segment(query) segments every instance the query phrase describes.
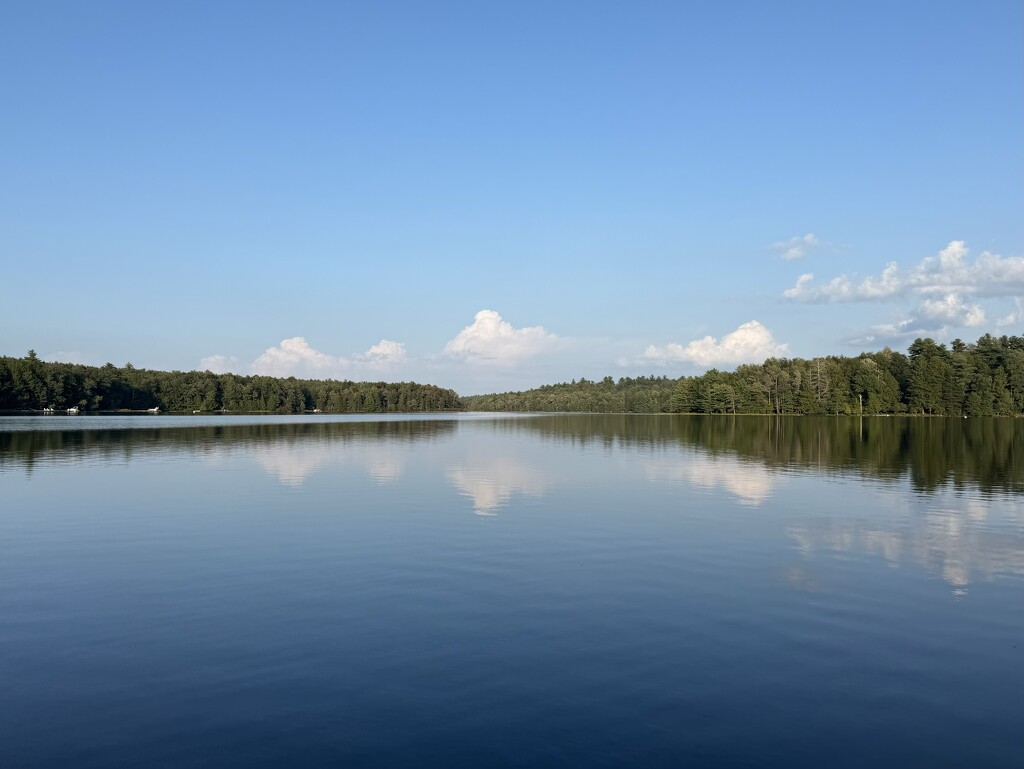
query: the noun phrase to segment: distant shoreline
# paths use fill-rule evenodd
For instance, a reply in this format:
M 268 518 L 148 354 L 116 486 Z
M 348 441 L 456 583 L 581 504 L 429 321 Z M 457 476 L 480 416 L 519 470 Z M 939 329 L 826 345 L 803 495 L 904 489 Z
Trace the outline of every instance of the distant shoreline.
M 165 372 L 123 367 L 44 362 L 31 349 L 25 358 L 0 357 L 0 412 L 40 413 L 49 408 L 58 413 L 74 407 L 85 413 L 146 413 L 156 409 L 166 413 L 323 414 L 415 413 L 464 411 L 538 413 L 793 415 L 1024 416 L 1024 337 L 984 335 L 973 345 L 956 339 L 948 347 L 931 339 L 916 339 L 905 354 L 887 348 L 855 357 L 771 358 L 760 364 L 743 364 L 728 372 L 712 368 L 699 376 L 649 376 L 575 380 L 526 390 L 459 397 L 455 391 L 430 384 L 320 380 L 199 372 Z

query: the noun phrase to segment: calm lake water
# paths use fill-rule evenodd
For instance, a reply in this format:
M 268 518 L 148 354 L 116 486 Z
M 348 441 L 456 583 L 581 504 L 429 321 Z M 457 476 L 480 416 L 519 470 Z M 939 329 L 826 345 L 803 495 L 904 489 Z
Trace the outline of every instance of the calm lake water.
M 1024 420 L 858 419 L 603 416 L 317 417 L 0 417 L 0 766 L 9 767 L 858 767 L 1020 767 L 1024 761 Z

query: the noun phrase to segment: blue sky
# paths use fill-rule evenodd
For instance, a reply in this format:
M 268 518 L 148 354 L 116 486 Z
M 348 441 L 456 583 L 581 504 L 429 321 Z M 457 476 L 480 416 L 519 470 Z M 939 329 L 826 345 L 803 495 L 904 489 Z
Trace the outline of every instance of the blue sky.
M 919 334 L 942 340 L 1024 332 L 1024 3 L 962 3 L 531 3 L 7 3 L 0 18 L 0 354 L 23 355 L 31 346 L 44 358 L 186 370 L 199 368 L 307 376 L 434 381 L 467 394 L 584 377 L 688 373 L 781 355 L 807 357 L 908 345 Z

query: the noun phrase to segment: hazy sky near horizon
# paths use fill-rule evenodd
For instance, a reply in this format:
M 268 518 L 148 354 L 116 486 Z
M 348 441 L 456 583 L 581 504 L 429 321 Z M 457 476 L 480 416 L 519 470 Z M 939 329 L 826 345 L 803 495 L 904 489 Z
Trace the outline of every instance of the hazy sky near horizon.
M 628 2 L 7 3 L 0 17 L 0 354 L 21 356 L 32 347 L 45 359 L 297 376 L 430 381 L 469 394 L 585 377 L 689 373 L 763 359 L 905 348 L 916 336 L 973 340 L 984 333 L 1024 334 L 1024 2 L 683 3 Z

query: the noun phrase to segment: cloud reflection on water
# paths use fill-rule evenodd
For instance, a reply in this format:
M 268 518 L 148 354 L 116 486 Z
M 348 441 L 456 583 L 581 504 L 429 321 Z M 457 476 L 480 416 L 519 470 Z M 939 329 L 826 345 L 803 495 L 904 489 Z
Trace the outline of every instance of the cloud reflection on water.
M 446 471 L 447 480 L 463 495 L 472 499 L 474 511 L 477 515 L 496 515 L 499 509 L 507 505 L 516 493 L 536 497 L 542 496 L 550 485 L 550 481 L 539 467 L 531 466 L 506 458 L 495 458 L 486 461 L 454 465 Z
M 955 594 L 963 595 L 971 583 L 983 580 L 989 581 L 1000 575 L 1024 575 L 1024 506 L 1015 500 L 996 498 L 985 500 L 963 499 L 949 492 L 940 500 L 927 500 L 922 508 L 871 519 L 828 518 L 788 525 L 787 534 L 804 557 L 809 559 L 822 550 L 880 556 L 894 566 L 916 563 L 938 575 L 952 587 Z
M 350 447 L 328 444 L 293 443 L 260 446 L 252 450 L 252 458 L 268 476 L 275 478 L 283 485 L 295 488 L 301 487 L 311 476 L 328 468 L 340 469 L 355 466 L 375 483 L 381 486 L 395 481 L 404 473 L 405 460 L 391 449 L 361 445 L 356 451 Z
M 252 458 L 268 476 L 275 478 L 283 485 L 295 488 L 302 486 L 309 477 L 330 461 L 334 452 L 327 446 L 318 446 L 277 444 L 257 447 L 252 450 Z
M 649 460 L 646 465 L 647 480 L 686 484 L 707 491 L 714 491 L 720 488 L 729 492 L 743 505 L 756 507 L 764 503 L 784 481 L 784 476 L 760 465 L 728 457 L 722 458 L 690 453 L 676 459 L 660 458 Z
M 1024 574 L 1024 508 L 1020 462 L 1013 459 L 1024 429 L 1019 420 L 790 420 L 567 416 L 500 420 L 358 420 L 332 423 L 260 421 L 248 424 L 228 419 L 192 427 L 172 427 L 186 421 L 136 421 L 91 419 L 88 430 L 19 429 L 0 433 L 0 471 L 66 471 L 74 465 L 119 466 L 150 460 L 162 462 L 199 461 L 218 471 L 254 468 L 286 489 L 301 490 L 320 474 L 331 480 L 318 486 L 318 492 L 336 493 L 353 480 L 383 486 L 408 478 L 409 488 L 418 496 L 461 494 L 477 515 L 492 515 L 517 504 L 520 497 L 541 498 L 557 486 L 571 498 L 612 489 L 643 498 L 645 484 L 675 485 L 680 496 L 699 494 L 759 510 L 759 520 L 774 527 L 779 542 L 790 541 L 801 556 L 787 579 L 795 585 L 816 584 L 815 560 L 831 551 L 876 556 L 895 566 L 917 565 L 938 576 L 959 593 L 977 581 Z M 219 487 L 239 480 L 218 477 Z

